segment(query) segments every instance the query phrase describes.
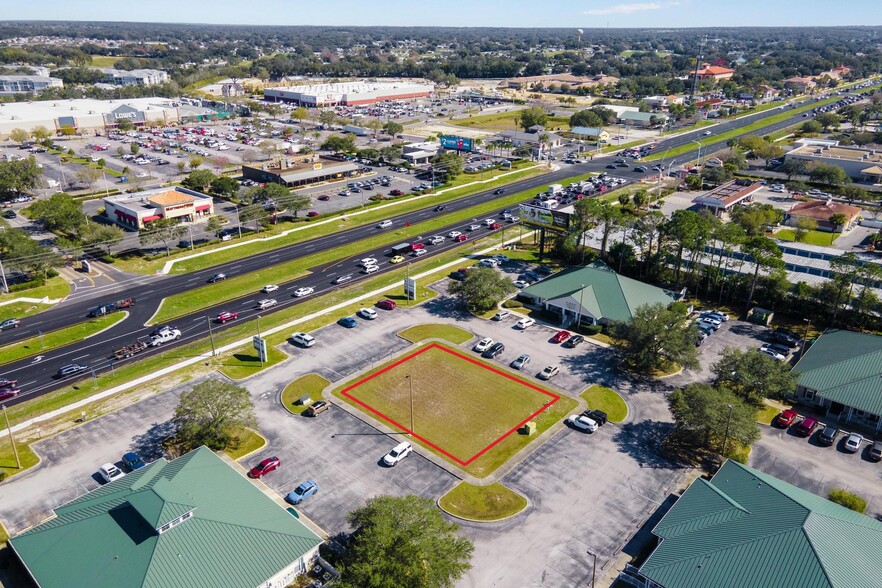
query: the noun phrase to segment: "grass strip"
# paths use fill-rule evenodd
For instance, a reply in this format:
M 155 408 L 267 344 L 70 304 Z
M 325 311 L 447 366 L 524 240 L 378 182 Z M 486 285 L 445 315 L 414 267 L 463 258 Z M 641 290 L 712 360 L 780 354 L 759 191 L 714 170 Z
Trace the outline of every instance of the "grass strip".
M 11 363 L 20 359 L 45 352 L 62 346 L 81 341 L 98 333 L 112 326 L 126 318 L 127 313 L 115 313 L 101 317 L 90 319 L 84 322 L 46 333 L 13 343 L 0 348 L 0 365 Z
M 289 383 L 282 392 L 280 400 L 284 408 L 293 414 L 302 414 L 310 405 L 303 405 L 295 404 L 298 399 L 307 394 L 314 402 L 322 399 L 322 391 L 331 384 L 328 380 L 317 374 L 311 373 L 300 377 Z
M 6 479 L 18 473 L 25 471 L 38 463 L 39 459 L 27 443 L 16 442 L 16 448 L 21 465 L 21 468 L 16 467 L 16 461 L 12 446 L 7 435 L 6 434 L 0 443 L 0 480 Z
M 435 338 L 445 340 L 458 345 L 470 340 L 474 335 L 470 332 L 452 325 L 438 324 L 421 324 L 406 329 L 398 333 L 399 336 L 413 343 L 418 343 L 425 340 Z
M 809 230 L 801 241 L 804 243 L 821 246 L 831 246 L 835 240 L 839 235 L 835 233 L 815 230 Z M 778 239 L 789 241 L 796 241 L 795 234 L 795 230 L 791 229 L 781 229 L 772 236 Z
M 239 428 L 234 434 L 235 441 L 228 447 L 224 451 L 231 459 L 235 461 L 260 449 L 267 444 L 267 440 L 257 432 L 248 428 Z
M 612 389 L 597 385 L 593 385 L 579 396 L 587 402 L 590 409 L 597 409 L 606 413 L 609 421 L 619 423 L 627 417 L 628 411 L 627 405 L 622 397 Z
M 442 509 L 450 514 L 464 519 L 489 522 L 498 520 L 513 516 L 526 508 L 527 502 L 526 498 L 499 483 L 482 486 L 461 482 L 440 498 L 438 504 Z

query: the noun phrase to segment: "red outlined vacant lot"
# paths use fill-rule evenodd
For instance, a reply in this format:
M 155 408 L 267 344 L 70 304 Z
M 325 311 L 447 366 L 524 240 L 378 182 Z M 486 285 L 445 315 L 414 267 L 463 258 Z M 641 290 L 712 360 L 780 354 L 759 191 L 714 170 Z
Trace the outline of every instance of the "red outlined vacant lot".
M 419 441 L 463 467 L 467 466 L 515 433 L 519 427 L 559 401 L 559 396 L 483 361 L 462 354 L 443 345 L 432 343 L 409 354 L 344 388 L 338 393 L 399 431 L 409 433 Z M 411 397 L 413 405 L 413 430 L 411 430 Z

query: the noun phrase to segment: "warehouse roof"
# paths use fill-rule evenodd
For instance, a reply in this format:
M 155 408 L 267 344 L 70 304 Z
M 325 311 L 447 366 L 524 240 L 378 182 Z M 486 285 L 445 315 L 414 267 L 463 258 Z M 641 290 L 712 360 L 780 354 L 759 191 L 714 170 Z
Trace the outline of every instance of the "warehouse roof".
M 878 555 L 882 539 L 882 523 L 836 504 L 795 486 L 733 461 L 727 461 L 710 482 L 699 477 L 652 530 L 662 541 L 640 569 L 642 575 L 667 588 L 765 588 L 772 586 L 779 588 L 852 588 L 858 586 L 877 586 L 882 575 L 882 559 Z
M 41 588 L 84 586 L 95 588 L 161 587 L 166 588 L 213 588 L 219 586 L 259 586 L 320 544 L 322 540 L 211 451 L 203 447 L 170 462 L 161 459 L 54 510 L 56 517 L 9 541 Z

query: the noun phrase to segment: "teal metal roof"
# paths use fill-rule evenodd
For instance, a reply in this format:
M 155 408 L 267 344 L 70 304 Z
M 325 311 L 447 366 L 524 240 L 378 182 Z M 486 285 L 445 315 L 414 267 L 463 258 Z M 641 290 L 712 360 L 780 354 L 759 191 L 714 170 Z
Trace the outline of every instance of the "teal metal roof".
M 653 529 L 661 542 L 640 569 L 642 574 L 665 588 L 849 588 L 878 586 L 882 571 L 882 523 L 736 462 L 727 461 L 711 481 L 698 478 Z
M 581 304 L 584 310 L 596 318 L 624 322 L 630 319 L 637 308 L 649 304 L 661 303 L 666 305 L 681 298 L 679 294 L 617 274 L 603 262 L 599 261 L 587 266 L 568 269 L 526 288 L 522 292 L 558 306 L 574 308 Z
M 203 447 L 171 462 L 158 461 L 56 509 L 55 518 L 9 541 L 41 588 L 88 586 L 92 588 L 211 588 L 219 586 L 259 586 L 321 543 L 321 539 L 208 449 Z M 192 516 L 160 534 L 155 529 L 191 510 Z
M 823 397 L 842 404 L 878 415 L 882 415 L 882 337 L 873 335 L 841 330 L 829 330 L 822 334 L 795 366 L 793 370 L 798 373 L 798 385 L 817 391 Z

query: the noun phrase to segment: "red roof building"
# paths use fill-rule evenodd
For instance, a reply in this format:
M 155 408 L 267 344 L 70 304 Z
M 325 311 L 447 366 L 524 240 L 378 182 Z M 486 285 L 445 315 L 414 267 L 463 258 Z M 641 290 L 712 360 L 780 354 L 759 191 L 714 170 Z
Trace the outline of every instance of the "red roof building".
M 712 66 L 708 64 L 702 64 L 702 69 L 697 71 L 697 76 L 699 80 L 709 79 L 718 80 L 724 80 L 731 79 L 734 74 L 734 70 L 728 68 L 716 66 Z
M 796 203 L 785 215 L 784 225 L 795 226 L 800 218 L 805 218 L 813 220 L 817 223 L 819 230 L 834 232 L 843 232 L 850 229 L 859 218 L 862 209 L 858 207 L 836 202 L 831 199 L 824 201 L 811 201 Z M 846 223 L 840 226 L 833 226 L 829 219 L 835 214 L 843 214 L 846 219 Z

